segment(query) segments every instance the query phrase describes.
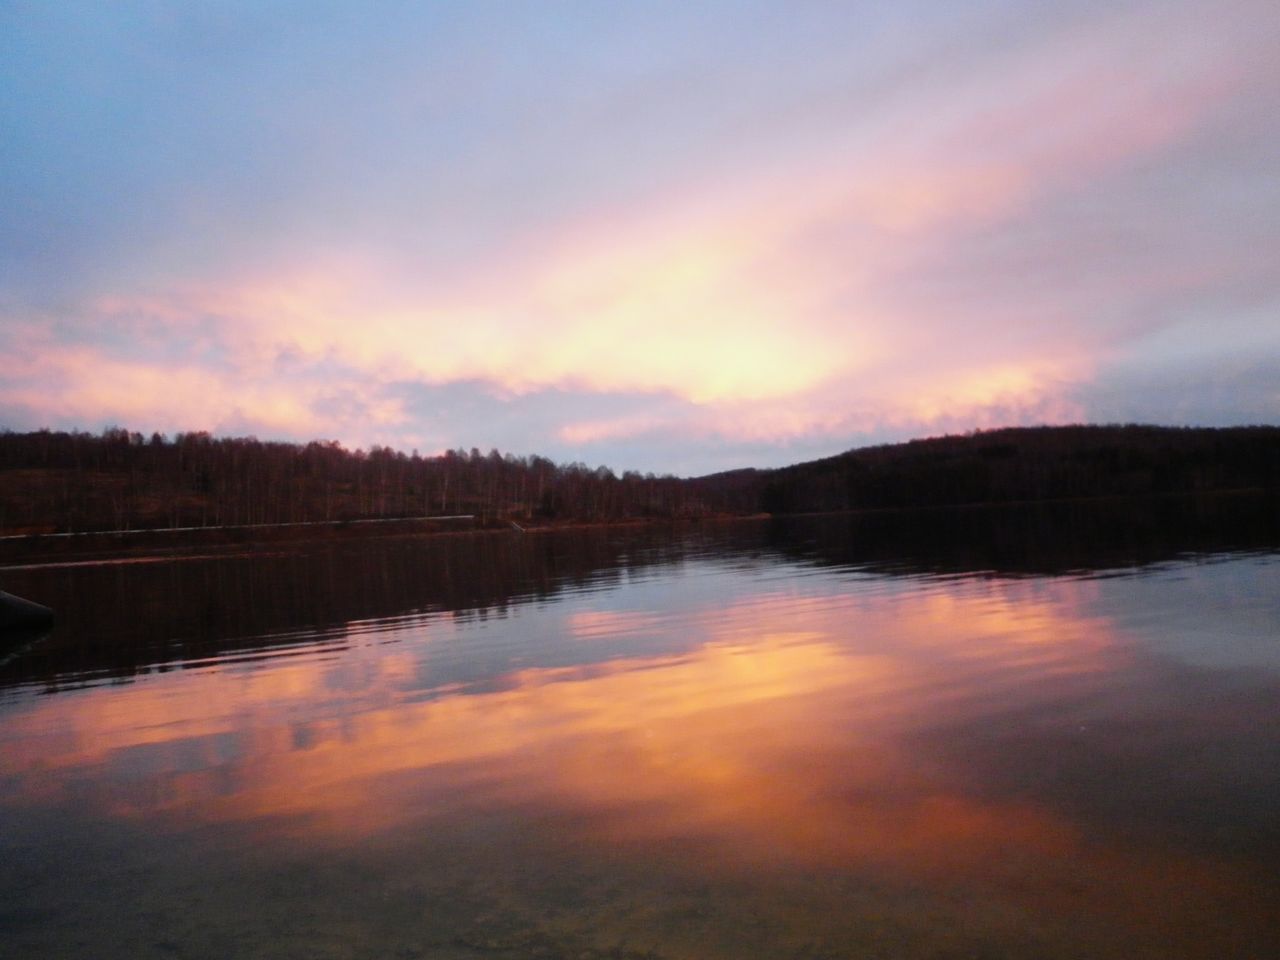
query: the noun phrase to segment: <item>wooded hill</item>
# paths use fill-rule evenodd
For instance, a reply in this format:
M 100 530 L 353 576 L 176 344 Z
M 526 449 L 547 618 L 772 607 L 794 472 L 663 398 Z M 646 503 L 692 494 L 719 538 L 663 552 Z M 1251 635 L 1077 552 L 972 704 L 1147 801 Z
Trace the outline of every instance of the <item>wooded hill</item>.
M 868 448 L 775 470 L 742 470 L 691 479 L 558 464 L 543 457 L 459 450 L 428 458 L 384 448 L 350 451 L 331 441 L 296 444 L 185 433 L 171 439 L 113 428 L 100 434 L 52 432 L 0 433 L 0 533 L 11 534 L 334 521 L 470 514 L 482 525 L 515 521 L 612 521 L 637 518 L 692 518 L 719 514 L 792 513 L 1128 495 L 1199 493 L 1246 489 L 1280 492 L 1280 427 L 1250 427 L 1222 429 L 1133 426 L 1075 426 L 1007 429 Z
M 779 469 L 758 476 L 760 510 L 787 513 L 1143 495 L 1183 494 L 1243 490 L 1280 492 L 1280 427 L 1180 428 L 1129 425 L 1010 428 L 853 450 L 836 456 Z

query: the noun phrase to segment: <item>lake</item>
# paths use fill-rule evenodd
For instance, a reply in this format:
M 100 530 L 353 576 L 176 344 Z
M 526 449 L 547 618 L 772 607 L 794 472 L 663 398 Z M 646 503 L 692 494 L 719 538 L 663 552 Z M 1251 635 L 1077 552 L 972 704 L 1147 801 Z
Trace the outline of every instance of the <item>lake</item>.
M 13 563 L 0 570 L 0 587 L 56 608 L 55 632 L 0 657 L 0 950 L 7 958 L 383 958 L 628 960 L 680 958 L 1265 958 L 1280 944 L 1280 572 L 1274 509 L 1258 514 L 1174 503 L 1150 509 L 1065 507 L 730 522 L 687 526 L 393 538 L 179 558 Z

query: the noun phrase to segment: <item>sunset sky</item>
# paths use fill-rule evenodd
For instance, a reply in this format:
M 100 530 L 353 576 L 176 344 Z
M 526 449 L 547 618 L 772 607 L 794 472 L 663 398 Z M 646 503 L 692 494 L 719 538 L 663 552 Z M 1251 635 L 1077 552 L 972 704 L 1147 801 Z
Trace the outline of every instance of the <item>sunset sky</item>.
M 1280 422 L 1280 9 L 1274 0 L 1087 2 L 318 3 L 17 2 L 0 9 L 0 427 L 187 431 L 418 449 L 424 454 L 464 446 L 680 474 L 793 462 L 871 443 L 1011 424 L 1130 421 L 1211 425 Z

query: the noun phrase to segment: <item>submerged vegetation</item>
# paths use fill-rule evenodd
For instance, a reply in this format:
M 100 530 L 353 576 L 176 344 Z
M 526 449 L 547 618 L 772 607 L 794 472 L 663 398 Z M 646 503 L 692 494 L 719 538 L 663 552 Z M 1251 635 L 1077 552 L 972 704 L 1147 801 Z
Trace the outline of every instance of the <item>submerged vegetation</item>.
M 470 515 L 481 525 L 509 522 L 608 521 L 648 518 L 680 519 L 729 514 L 814 512 L 1111 496 L 1207 493 L 1231 490 L 1280 491 L 1280 427 L 1176 428 L 1142 426 L 1074 426 L 1006 429 L 853 450 L 837 456 L 774 470 L 742 470 L 689 479 L 554 463 L 545 457 L 458 450 L 426 457 L 381 447 L 351 451 L 330 440 L 299 444 L 184 433 L 171 439 L 113 428 L 100 434 L 55 432 L 0 433 L 0 534 L 20 534 L 321 522 Z

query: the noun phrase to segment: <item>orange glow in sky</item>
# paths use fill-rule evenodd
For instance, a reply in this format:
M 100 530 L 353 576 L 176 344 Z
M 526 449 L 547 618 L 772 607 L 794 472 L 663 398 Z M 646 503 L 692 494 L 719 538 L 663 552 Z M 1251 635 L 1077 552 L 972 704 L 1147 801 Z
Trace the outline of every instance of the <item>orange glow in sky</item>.
M 869 443 L 992 426 L 1053 422 L 1257 423 L 1280 417 L 1272 364 L 1280 349 L 1272 317 L 1280 292 L 1268 252 L 1280 244 L 1269 171 L 1256 160 L 1279 142 L 1274 4 L 1232 0 L 1229 13 L 1177 0 L 1122 9 L 877 11 L 831 8 L 797 19 L 766 11 L 689 24 L 689 50 L 654 22 L 572 25 L 571 57 L 540 28 L 519 36 L 524 56 L 499 68 L 489 56 L 497 28 L 459 17 L 451 40 L 406 12 L 398 29 L 365 37 L 371 65 L 335 88 L 286 61 L 318 54 L 304 41 L 259 63 L 257 49 L 222 51 L 234 64 L 205 75 L 149 77 L 125 21 L 99 50 L 98 76 L 120 113 L 107 112 L 52 28 L 41 64 L 67 61 L 60 88 L 14 86 L 8 195 L 24 198 L 0 239 L 14 253 L 0 279 L 0 426 L 200 430 L 438 451 L 473 446 L 661 472 L 776 465 Z M 227 76 L 258 76 L 250 103 Z M 94 115 L 98 138 L 70 122 Z M 149 90 L 187 90 L 157 103 Z M 173 110 L 192 99 L 208 109 Z

